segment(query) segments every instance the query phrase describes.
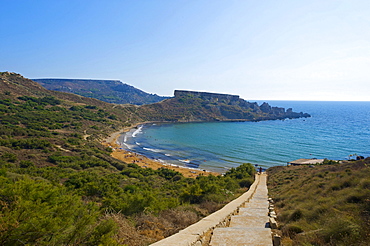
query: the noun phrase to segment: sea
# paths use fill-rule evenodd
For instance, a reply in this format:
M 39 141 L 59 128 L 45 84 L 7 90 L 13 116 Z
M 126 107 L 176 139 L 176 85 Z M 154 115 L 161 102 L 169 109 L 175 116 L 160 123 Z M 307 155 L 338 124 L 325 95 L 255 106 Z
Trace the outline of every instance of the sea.
M 370 102 L 308 101 L 257 101 L 257 103 L 267 102 L 272 106 L 291 108 L 296 112 L 310 113 L 311 117 L 307 118 L 262 121 L 256 122 L 215 122 L 193 123 L 153 123 L 141 125 L 122 135 L 118 140 L 122 147 L 129 150 L 162 162 L 167 165 L 177 165 L 186 167 L 219 172 L 222 173 L 233 167 L 237 167 L 243 163 L 249 163 L 265 169 L 272 166 L 285 165 L 289 162 L 301 158 L 326 158 L 332 160 L 343 160 L 352 159 L 358 156 L 370 157 Z

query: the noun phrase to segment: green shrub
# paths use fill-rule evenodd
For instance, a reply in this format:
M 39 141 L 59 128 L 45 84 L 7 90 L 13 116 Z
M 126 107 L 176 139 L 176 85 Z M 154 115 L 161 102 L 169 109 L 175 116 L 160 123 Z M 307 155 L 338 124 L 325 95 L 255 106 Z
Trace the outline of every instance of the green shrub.
M 18 156 L 12 153 L 6 152 L 2 154 L 1 157 L 3 159 L 9 162 L 15 162 L 18 158 L 16 157 Z
M 64 188 L 51 185 L 43 181 L 36 181 L 29 179 L 21 179 L 17 181 L 13 181 L 0 176 L 0 194 L 2 198 L 0 222 L 2 229 L 0 232 L 0 245 L 23 245 L 25 244 L 50 245 L 84 244 L 92 240 L 98 243 L 104 235 L 110 234 L 113 229 L 112 227 L 98 233 L 92 233 L 100 227 L 95 224 L 99 215 L 96 205 L 90 203 L 86 204 L 78 197 L 67 192 Z
M 179 172 L 166 168 L 159 168 L 157 171 L 158 175 L 165 178 L 165 179 L 170 180 L 174 178 L 175 176 L 179 176 L 180 174 Z
M 254 181 L 252 178 L 245 178 L 240 181 L 239 182 L 239 186 L 242 187 L 250 187 L 251 185 Z
M 6 139 L 0 139 L 0 145 L 8 147 L 14 149 L 18 150 L 21 149 L 46 149 L 52 146 L 50 142 L 46 140 L 42 139 L 34 138 L 29 138 L 25 139 L 10 139 L 4 140 Z
M 33 162 L 31 161 L 25 160 L 21 160 L 19 164 L 20 168 L 28 168 L 33 167 L 35 166 Z

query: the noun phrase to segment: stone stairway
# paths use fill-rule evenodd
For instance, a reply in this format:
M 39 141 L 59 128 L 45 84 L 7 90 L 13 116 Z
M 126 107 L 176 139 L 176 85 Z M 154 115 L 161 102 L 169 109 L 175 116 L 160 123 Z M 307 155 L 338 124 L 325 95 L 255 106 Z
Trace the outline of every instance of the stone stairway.
M 247 245 L 260 246 L 273 246 L 272 239 L 271 230 L 269 227 L 269 209 L 268 192 L 266 182 L 266 174 L 260 174 L 260 180 L 252 197 L 244 206 L 239 208 L 239 213 L 232 216 L 228 227 L 221 227 L 215 228 L 209 245 L 212 246 L 243 246 Z

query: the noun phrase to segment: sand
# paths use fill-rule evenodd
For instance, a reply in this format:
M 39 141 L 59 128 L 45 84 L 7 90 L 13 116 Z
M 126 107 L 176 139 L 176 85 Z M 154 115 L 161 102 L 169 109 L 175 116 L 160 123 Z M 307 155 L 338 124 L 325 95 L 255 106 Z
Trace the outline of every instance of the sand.
M 155 170 L 161 168 L 166 168 L 171 169 L 177 171 L 181 173 L 186 177 L 193 178 L 204 175 L 205 176 L 212 175 L 216 176 L 221 174 L 198 169 L 191 169 L 184 167 L 166 164 L 162 163 L 162 162 L 151 159 L 139 154 L 122 149 L 122 148 L 117 142 L 118 137 L 124 132 L 126 132 L 133 128 L 137 126 L 138 124 L 132 127 L 126 128 L 120 131 L 116 132 L 112 134 L 102 142 L 103 145 L 108 147 L 109 145 L 113 151 L 111 156 L 126 163 L 134 163 L 144 168 L 151 168 Z

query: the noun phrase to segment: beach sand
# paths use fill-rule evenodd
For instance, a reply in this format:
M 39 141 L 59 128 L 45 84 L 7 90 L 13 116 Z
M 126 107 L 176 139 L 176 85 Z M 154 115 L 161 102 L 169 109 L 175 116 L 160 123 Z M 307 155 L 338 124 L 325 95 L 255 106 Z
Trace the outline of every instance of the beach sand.
M 142 155 L 125 150 L 120 146 L 117 142 L 118 137 L 124 132 L 128 131 L 133 128 L 131 126 L 130 128 L 126 128 L 121 131 L 113 133 L 106 139 L 101 143 L 105 146 L 110 147 L 113 149 L 111 156 L 122 161 L 126 163 L 134 163 L 144 168 L 151 168 L 155 170 L 161 168 L 166 168 L 183 173 L 184 177 L 195 178 L 202 175 L 207 176 L 211 174 L 215 176 L 220 175 L 219 173 L 206 171 L 198 169 L 190 169 L 185 167 L 169 165 L 165 165 L 164 163 L 148 158 Z M 133 126 L 134 127 L 137 125 Z

